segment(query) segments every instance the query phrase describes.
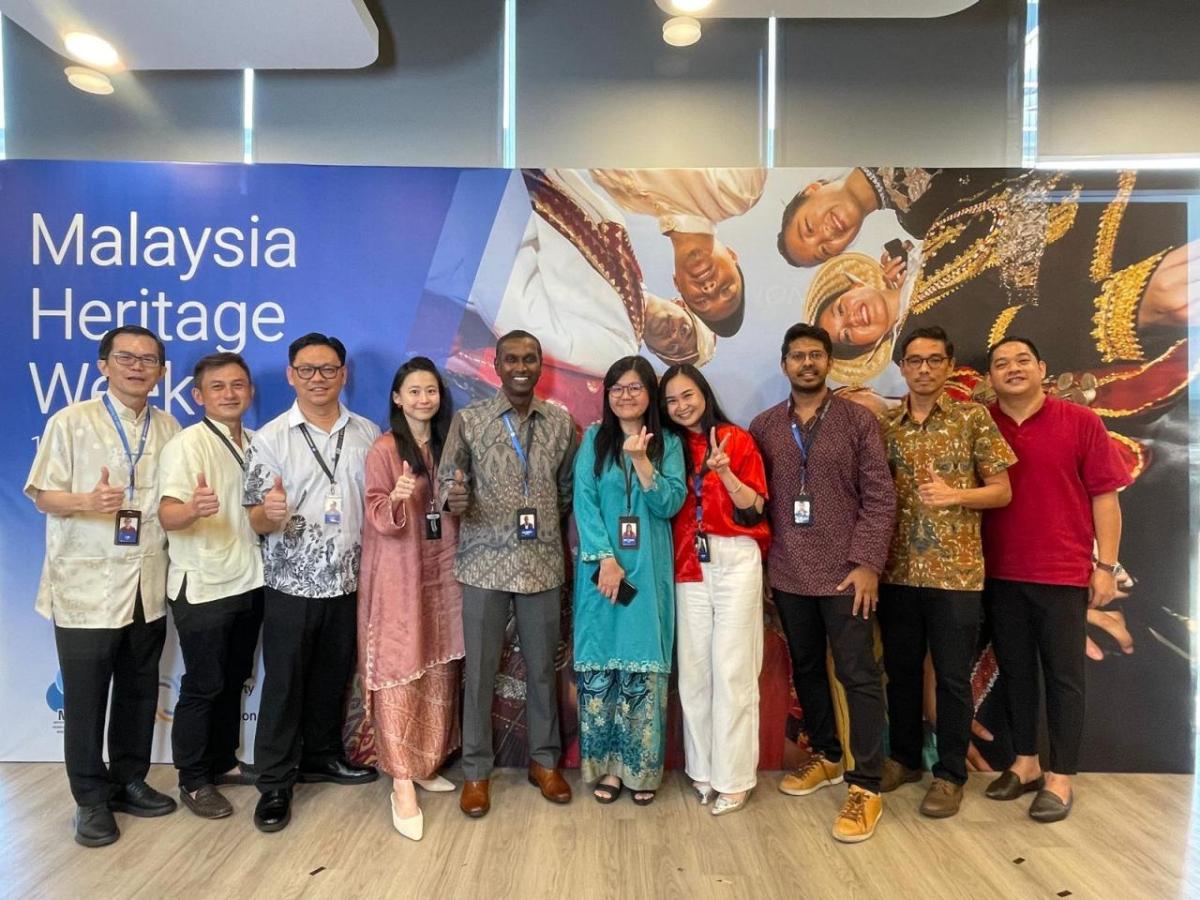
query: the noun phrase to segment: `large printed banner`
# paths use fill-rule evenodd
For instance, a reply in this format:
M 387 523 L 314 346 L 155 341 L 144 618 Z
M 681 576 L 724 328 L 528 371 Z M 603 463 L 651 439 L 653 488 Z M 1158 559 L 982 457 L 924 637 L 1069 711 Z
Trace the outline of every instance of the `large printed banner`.
M 52 412 L 105 389 L 95 356 L 103 331 L 120 323 L 145 324 L 167 342 L 167 373 L 153 401 L 187 424 L 196 420 L 189 375 L 196 359 L 217 349 L 243 352 L 259 387 L 249 424 L 265 423 L 292 402 L 284 376 L 287 343 L 316 329 L 342 337 L 351 355 L 345 405 L 385 425 L 390 379 L 401 361 L 420 352 L 446 368 L 459 406 L 496 389 L 491 348 L 499 333 L 522 327 L 540 336 L 548 359 L 539 392 L 567 406 L 582 427 L 599 418 L 604 370 L 619 356 L 642 352 L 660 369 L 676 360 L 702 364 L 729 414 L 742 423 L 787 395 L 777 356 L 784 329 L 801 319 L 825 325 L 836 341 L 833 375 L 853 399 L 881 410 L 904 393 L 895 360 L 898 336 L 917 325 L 942 324 L 955 340 L 959 367 L 951 384 L 957 396 L 986 398 L 985 348 L 1006 333 L 1033 338 L 1049 365 L 1051 389 L 1102 414 L 1136 481 L 1123 495 L 1128 597 L 1089 616 L 1089 704 L 1083 766 L 1098 770 L 1191 771 L 1192 751 L 1188 389 L 1196 369 L 1186 326 L 1200 294 L 1200 183 L 1196 174 L 897 168 L 606 170 L 471 170 L 0 161 L 0 330 L 8 345 L 0 365 L 7 392 L 0 495 L 0 760 L 61 760 L 62 698 L 51 625 L 32 611 L 42 565 L 44 521 L 21 491 L 42 429 Z M 781 631 L 768 607 L 762 690 L 762 768 L 789 765 L 804 740 Z M 980 768 L 1003 766 L 1011 750 L 1000 712 L 1003 688 L 984 634 L 974 677 L 978 720 L 972 761 Z M 500 764 L 524 764 L 523 664 L 510 644 L 497 683 L 495 718 Z M 166 760 L 182 661 L 171 637 L 162 661 L 156 759 Z M 561 657 L 561 693 L 568 762 L 577 759 L 569 639 Z M 247 686 L 245 753 L 251 755 L 261 675 Z M 570 585 L 564 589 L 564 637 L 570 634 Z M 670 760 L 681 762 L 675 721 Z

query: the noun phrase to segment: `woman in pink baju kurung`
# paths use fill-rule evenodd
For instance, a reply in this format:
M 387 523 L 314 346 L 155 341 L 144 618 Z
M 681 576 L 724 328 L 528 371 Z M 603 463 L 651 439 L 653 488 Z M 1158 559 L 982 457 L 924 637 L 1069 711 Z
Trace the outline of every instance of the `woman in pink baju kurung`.
M 452 572 L 459 528 L 455 518 L 443 510 L 436 479 L 437 457 L 450 418 L 449 397 L 433 364 L 420 356 L 400 367 L 392 390 L 392 429 L 375 442 L 365 462 L 365 518 L 358 600 L 358 664 L 364 704 L 361 722 L 351 742 L 357 757 L 376 755 L 379 768 L 394 778 L 393 815 L 398 831 L 419 840 L 422 827 L 412 782 L 430 790 L 453 790 L 452 785 L 436 774 L 448 755 L 460 746 L 458 707 L 461 660 L 464 654 L 461 612 L 461 589 Z

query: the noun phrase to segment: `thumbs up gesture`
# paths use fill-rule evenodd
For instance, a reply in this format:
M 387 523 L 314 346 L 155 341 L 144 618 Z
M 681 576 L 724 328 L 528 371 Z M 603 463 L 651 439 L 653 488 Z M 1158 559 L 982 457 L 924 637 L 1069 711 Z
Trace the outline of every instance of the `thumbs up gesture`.
M 648 446 L 654 435 L 648 432 L 644 425 L 638 433 L 628 435 L 625 440 L 623 446 L 623 450 L 632 460 L 637 461 L 646 459 Z
M 284 489 L 282 478 L 276 474 L 272 488 L 264 496 L 263 507 L 264 513 L 269 520 L 276 523 L 281 523 L 286 520 L 288 513 L 287 495 Z
M 934 465 L 930 462 L 927 472 L 929 480 L 919 485 L 918 490 L 920 499 L 923 504 L 932 508 L 945 508 L 958 505 L 962 502 L 960 492 L 948 484 L 937 472 Z
M 92 511 L 103 513 L 112 513 L 120 509 L 124 493 L 124 488 L 110 485 L 109 481 L 110 477 L 109 469 L 102 466 L 99 480 L 89 495 L 89 504 Z
M 394 503 L 407 501 L 414 493 L 416 486 L 416 481 L 412 468 L 407 460 L 403 460 L 401 473 L 397 478 L 390 497 Z
M 453 514 L 460 515 L 467 510 L 470 500 L 470 495 L 465 476 L 461 469 L 455 469 L 454 480 L 450 485 L 447 494 L 447 506 Z
M 713 427 L 710 433 L 710 447 L 707 462 L 708 467 L 720 477 L 728 471 L 730 464 L 730 459 L 725 450 L 731 437 L 727 434 L 725 439 L 717 443 L 717 428 Z
M 208 486 L 205 473 L 200 472 L 197 479 L 197 484 L 190 501 L 194 515 L 199 518 L 216 515 L 220 510 L 220 502 L 212 488 Z

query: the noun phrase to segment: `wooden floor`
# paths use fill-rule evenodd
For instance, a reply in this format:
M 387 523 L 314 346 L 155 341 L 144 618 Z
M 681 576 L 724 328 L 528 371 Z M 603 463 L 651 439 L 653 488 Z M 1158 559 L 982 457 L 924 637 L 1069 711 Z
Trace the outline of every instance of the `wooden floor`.
M 232 819 L 205 822 L 183 808 L 167 818 L 139 819 L 117 814 L 123 837 L 111 847 L 87 850 L 72 842 L 72 805 L 60 764 L 0 764 L 0 896 L 17 898 L 239 898 L 257 897 L 548 898 L 931 898 L 1200 898 L 1200 839 L 1191 841 L 1193 778 L 1167 775 L 1084 775 L 1076 783 L 1079 799 L 1070 820 L 1047 827 L 1026 818 L 1027 799 L 1003 804 L 982 797 L 989 776 L 973 776 L 960 816 L 944 821 L 925 820 L 915 812 L 924 788 L 910 784 L 890 796 L 876 837 L 862 845 L 840 846 L 827 832 L 845 791 L 841 785 L 802 799 L 777 793 L 778 774 L 764 773 L 747 809 L 718 820 L 693 801 L 682 777 L 672 772 L 653 806 L 635 808 L 626 792 L 615 806 L 600 806 L 585 793 L 563 808 L 544 802 L 519 771 L 503 771 L 494 780 L 492 813 L 479 821 L 459 813 L 456 794 L 424 794 L 425 840 L 413 844 L 391 830 L 387 778 L 368 786 L 301 785 L 297 790 L 291 827 L 273 836 L 257 833 L 250 818 L 258 792 L 248 787 L 225 788 L 237 811 Z M 174 794 L 174 769 L 155 765 L 150 784 Z

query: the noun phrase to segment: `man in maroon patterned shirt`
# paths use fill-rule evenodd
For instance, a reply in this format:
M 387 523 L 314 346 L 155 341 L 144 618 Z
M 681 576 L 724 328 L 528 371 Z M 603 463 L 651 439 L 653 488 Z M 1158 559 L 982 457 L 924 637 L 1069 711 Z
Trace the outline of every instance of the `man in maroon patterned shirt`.
M 798 323 L 787 330 L 782 347 L 780 367 L 792 386 L 788 399 L 756 416 L 749 429 L 762 451 L 768 478 L 767 510 L 773 531 L 766 575 L 788 639 L 795 687 L 814 754 L 800 768 L 783 779 L 779 790 L 799 797 L 845 780 L 850 786 L 846 801 L 833 826 L 833 837 L 846 843 L 869 839 L 882 810 L 880 791 L 884 705 L 879 666 L 875 657 L 871 617 L 877 603 L 879 575 L 886 562 L 895 516 L 895 494 L 879 424 L 869 410 L 833 394 L 826 385 L 832 351 L 831 340 L 824 328 Z M 855 768 L 844 772 L 842 747 L 836 733 L 826 663 L 827 639 L 833 655 L 836 676 L 846 691 Z

